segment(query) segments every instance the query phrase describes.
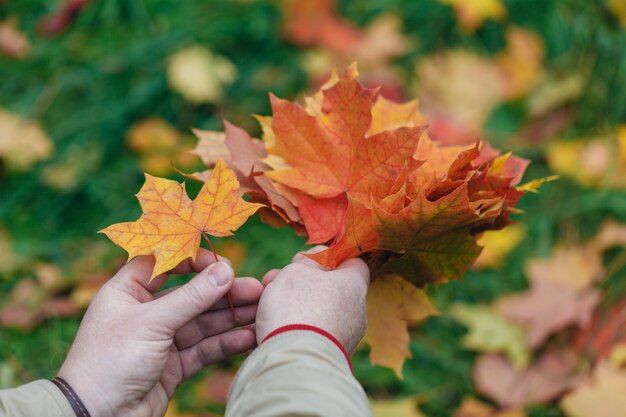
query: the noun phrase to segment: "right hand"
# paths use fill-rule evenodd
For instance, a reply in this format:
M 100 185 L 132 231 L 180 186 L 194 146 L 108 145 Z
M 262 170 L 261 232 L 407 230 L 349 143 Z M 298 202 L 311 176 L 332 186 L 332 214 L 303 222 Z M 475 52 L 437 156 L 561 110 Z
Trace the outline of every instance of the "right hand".
M 292 324 L 306 324 L 323 329 L 339 340 L 348 352 L 352 353 L 365 333 L 367 323 L 366 302 L 366 295 L 369 283 L 369 269 L 363 261 L 357 258 L 346 261 L 333 270 L 328 270 L 300 253 L 293 258 L 292 263 L 280 270 L 268 271 L 263 280 L 264 290 L 259 303 L 256 319 L 256 337 L 259 344 L 273 331 L 281 327 Z M 305 253 L 314 253 L 326 249 L 324 246 L 318 246 Z

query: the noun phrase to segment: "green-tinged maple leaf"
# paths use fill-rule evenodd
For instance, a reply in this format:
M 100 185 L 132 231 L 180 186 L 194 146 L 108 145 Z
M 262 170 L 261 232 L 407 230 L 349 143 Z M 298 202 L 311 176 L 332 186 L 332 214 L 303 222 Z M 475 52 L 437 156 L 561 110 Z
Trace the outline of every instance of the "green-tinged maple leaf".
M 459 278 L 474 261 L 480 253 L 480 248 L 470 233 L 471 228 L 483 219 L 470 204 L 465 186 L 461 186 L 450 194 L 432 202 L 421 195 L 397 213 L 393 213 L 374 207 L 376 231 L 379 237 L 379 248 L 399 254 L 385 264 L 383 271 L 398 273 L 417 284 L 422 285 L 428 282 L 444 282 L 450 279 Z
M 517 368 L 522 368 L 528 365 L 531 354 L 525 344 L 526 335 L 522 327 L 503 318 L 494 307 L 486 306 L 472 306 L 459 303 L 453 305 L 449 311 L 453 318 L 465 325 L 469 329 L 469 333 L 461 339 L 463 346 L 469 349 L 487 353 L 504 353 Z

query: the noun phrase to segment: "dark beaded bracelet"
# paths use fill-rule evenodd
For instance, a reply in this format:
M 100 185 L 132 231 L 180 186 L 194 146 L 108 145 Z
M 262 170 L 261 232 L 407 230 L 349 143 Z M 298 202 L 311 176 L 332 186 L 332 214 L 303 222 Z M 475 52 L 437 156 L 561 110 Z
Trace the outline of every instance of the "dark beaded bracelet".
M 50 381 L 57 386 L 64 395 L 69 403 L 72 409 L 77 417 L 91 417 L 91 416 L 84 404 L 70 385 L 63 379 L 59 377 L 55 377 Z

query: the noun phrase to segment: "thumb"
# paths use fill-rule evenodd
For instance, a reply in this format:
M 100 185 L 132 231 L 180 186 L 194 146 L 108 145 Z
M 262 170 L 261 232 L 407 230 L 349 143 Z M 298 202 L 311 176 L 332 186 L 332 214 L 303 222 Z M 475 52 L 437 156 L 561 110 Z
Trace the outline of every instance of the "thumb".
M 156 311 L 152 317 L 156 317 L 158 322 L 172 330 L 177 330 L 185 324 L 207 310 L 223 297 L 231 287 L 234 276 L 233 268 L 226 262 L 217 262 L 209 266 L 195 276 L 192 280 L 166 295 L 151 302 L 152 308 Z

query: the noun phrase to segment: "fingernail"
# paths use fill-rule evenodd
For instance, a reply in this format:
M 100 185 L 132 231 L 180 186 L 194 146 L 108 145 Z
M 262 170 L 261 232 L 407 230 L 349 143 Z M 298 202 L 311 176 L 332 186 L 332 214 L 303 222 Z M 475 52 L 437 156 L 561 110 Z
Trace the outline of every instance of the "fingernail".
M 230 282 L 233 275 L 233 271 L 231 267 L 227 263 L 223 262 L 218 262 L 209 266 L 207 270 L 209 276 L 213 281 L 217 287 L 220 287 L 226 285 Z

